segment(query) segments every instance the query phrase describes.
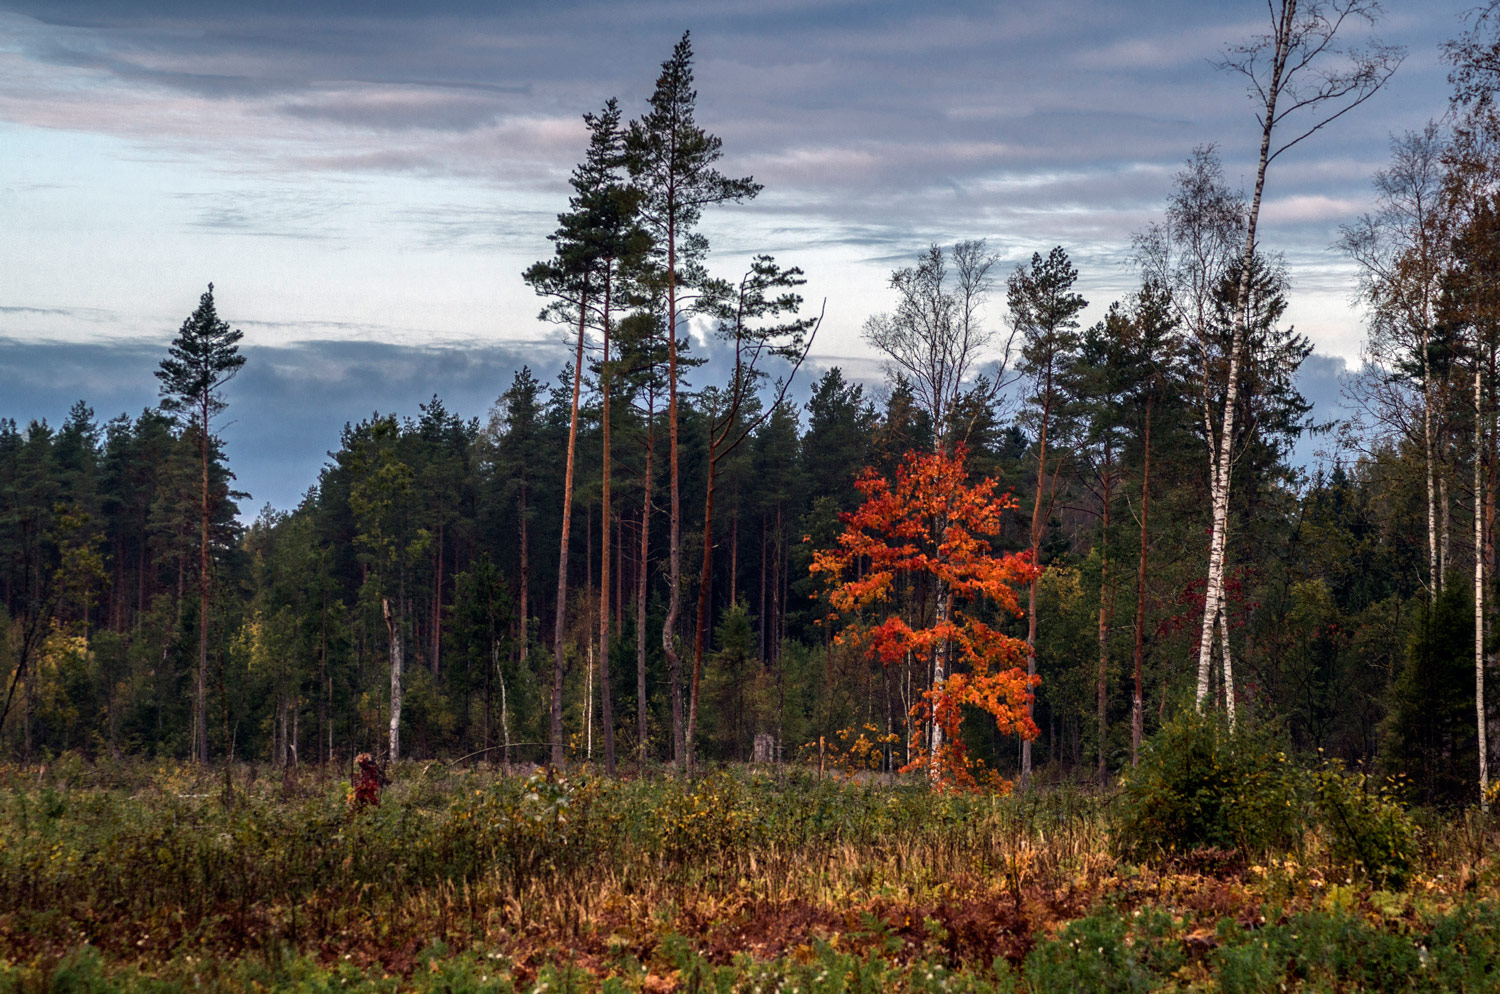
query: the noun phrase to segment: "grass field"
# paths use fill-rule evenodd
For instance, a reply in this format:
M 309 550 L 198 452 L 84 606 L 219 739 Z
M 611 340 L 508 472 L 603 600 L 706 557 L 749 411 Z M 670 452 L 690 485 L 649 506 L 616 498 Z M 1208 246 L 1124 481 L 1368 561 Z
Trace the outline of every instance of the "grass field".
M 932 795 L 919 785 L 862 784 L 731 770 L 686 782 L 666 776 L 613 781 L 581 771 L 556 780 L 416 763 L 399 765 L 380 807 L 352 814 L 346 776 L 330 771 L 203 771 L 175 767 L 99 766 L 64 760 L 45 769 L 0 767 L 0 991 L 184 990 L 433 991 L 1032 991 L 1500 991 L 1500 910 L 1495 827 L 1479 815 L 1420 816 L 1417 862 L 1398 884 L 1353 873 L 1316 829 L 1273 855 L 1216 848 L 1127 862 L 1111 836 L 1116 797 L 1056 787 L 1023 796 Z

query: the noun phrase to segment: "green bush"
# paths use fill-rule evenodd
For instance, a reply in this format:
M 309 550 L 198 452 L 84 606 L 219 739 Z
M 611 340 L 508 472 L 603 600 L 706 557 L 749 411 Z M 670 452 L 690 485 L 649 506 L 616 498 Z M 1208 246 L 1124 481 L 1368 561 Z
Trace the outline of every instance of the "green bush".
M 1084 918 L 1067 924 L 1054 939 L 1041 943 L 1028 956 L 1024 965 L 1024 976 L 1031 990 L 1041 992 L 1087 991 L 1093 994 L 1145 994 L 1155 988 L 1153 973 L 1138 958 L 1137 951 L 1147 951 L 1126 938 L 1126 920 L 1107 912 L 1100 916 Z
M 1268 732 L 1242 723 L 1232 730 L 1221 716 L 1186 710 L 1167 723 L 1144 747 L 1138 767 L 1126 777 L 1123 791 L 1116 804 L 1114 841 L 1119 854 L 1129 859 L 1146 859 L 1210 848 L 1237 850 L 1248 858 L 1292 848 L 1300 839 L 1302 814 L 1300 772 L 1276 746 Z
M 1368 878 L 1378 885 L 1402 886 L 1415 864 L 1418 853 L 1418 831 L 1415 823 L 1399 801 L 1393 781 L 1377 783 L 1365 774 L 1348 774 L 1338 762 L 1330 762 L 1311 776 L 1315 806 L 1334 867 Z

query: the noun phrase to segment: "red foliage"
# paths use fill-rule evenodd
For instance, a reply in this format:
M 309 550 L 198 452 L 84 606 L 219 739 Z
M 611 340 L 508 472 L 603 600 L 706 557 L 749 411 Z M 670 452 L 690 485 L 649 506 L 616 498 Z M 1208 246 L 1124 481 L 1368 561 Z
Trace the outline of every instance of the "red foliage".
M 359 772 L 354 785 L 354 802 L 356 810 L 380 806 L 380 789 L 389 783 L 388 779 L 373 760 L 367 753 L 361 753 L 357 760 Z
M 1000 532 L 1003 514 L 1018 506 L 1010 494 L 996 495 L 996 479 L 968 482 L 964 449 L 952 453 L 908 452 L 893 483 L 868 468 L 857 483 L 866 500 L 856 512 L 840 517 L 845 527 L 834 548 L 816 551 L 810 571 L 824 575 L 829 585 L 826 595 L 833 615 L 844 616 L 846 625 L 835 638 L 839 644 L 858 646 L 886 666 L 910 657 L 929 668 L 940 646 L 947 646 L 947 680 L 929 691 L 912 710 L 919 727 L 912 739 L 919 756 L 906 768 L 936 768 L 936 781 L 947 787 L 974 787 L 976 763 L 966 756 L 959 736 L 964 704 L 992 714 L 1000 731 L 1033 739 L 1038 731 L 1026 712 L 1036 678 L 1026 677 L 1026 642 L 995 630 L 967 612 L 966 607 L 981 602 L 1020 617 L 1023 613 L 1016 591 L 1038 572 L 1028 553 L 995 554 L 988 539 Z M 919 589 L 946 601 L 946 613 L 898 601 L 901 593 Z M 926 755 L 922 725 L 932 720 L 943 730 L 945 742 L 937 758 Z

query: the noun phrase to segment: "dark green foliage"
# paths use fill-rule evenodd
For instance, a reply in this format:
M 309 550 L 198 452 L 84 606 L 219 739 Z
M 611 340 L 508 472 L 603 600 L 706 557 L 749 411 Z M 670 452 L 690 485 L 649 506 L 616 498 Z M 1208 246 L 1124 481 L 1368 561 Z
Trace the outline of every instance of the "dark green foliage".
M 1164 725 L 1143 748 L 1139 766 L 1125 777 L 1124 789 L 1116 804 L 1115 843 L 1120 854 L 1136 860 L 1186 854 L 1198 849 L 1235 849 L 1249 859 L 1286 851 L 1300 843 L 1302 827 L 1301 773 L 1278 748 L 1270 732 L 1243 724 L 1232 730 L 1222 716 L 1186 709 Z
M 1473 600 L 1469 586 L 1460 582 L 1449 583 L 1430 608 L 1421 607 L 1400 670 L 1389 687 L 1382 760 L 1388 771 L 1402 773 L 1409 779 L 1416 798 L 1428 803 L 1452 803 L 1475 798 L 1477 762 L 1473 662 L 1474 630 Z
M 196 309 L 184 322 L 156 373 L 161 389 L 163 410 L 179 414 L 206 433 L 212 418 L 224 409 L 225 404 L 219 391 L 243 366 L 246 358 L 238 353 L 238 343 L 244 335 L 217 316 L 211 282 Z

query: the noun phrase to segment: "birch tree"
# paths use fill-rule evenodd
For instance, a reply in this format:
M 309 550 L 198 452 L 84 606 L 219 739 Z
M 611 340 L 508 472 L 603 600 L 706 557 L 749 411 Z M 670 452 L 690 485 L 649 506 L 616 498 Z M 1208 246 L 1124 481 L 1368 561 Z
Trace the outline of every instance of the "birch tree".
M 1268 170 L 1276 158 L 1372 97 L 1393 74 L 1405 53 L 1372 40 L 1364 47 L 1349 47 L 1339 35 L 1360 23 L 1372 26 L 1382 10 L 1374 0 L 1268 0 L 1269 32 L 1231 48 L 1221 66 L 1245 77 L 1260 127 L 1260 141 L 1253 188 L 1246 216 L 1224 402 L 1208 431 L 1216 455 L 1210 463 L 1212 522 L 1205 601 L 1199 644 L 1196 703 L 1201 711 L 1208 693 L 1215 623 L 1221 623 L 1230 486 L 1240 370 L 1246 339 L 1246 311 L 1257 248 L 1257 230 Z M 1225 657 L 1226 684 L 1230 683 L 1230 660 Z
M 1439 512 L 1440 503 L 1446 507 L 1446 477 L 1440 448 L 1448 383 L 1433 352 L 1441 347 L 1435 312 L 1449 255 L 1448 211 L 1443 208 L 1444 163 L 1450 145 L 1437 124 L 1430 121 L 1421 131 L 1405 133 L 1391 140 L 1391 164 L 1374 176 L 1377 208 L 1341 230 L 1338 247 L 1359 265 L 1358 299 L 1367 309 L 1368 332 L 1364 348 L 1364 369 L 1356 391 L 1359 404 L 1381 423 L 1420 443 L 1424 460 L 1429 600 L 1435 600 L 1444 583 L 1446 541 L 1440 539 L 1440 530 L 1446 531 L 1447 516 Z
M 974 383 L 984 363 L 992 361 L 998 365 L 984 377 L 985 402 L 995 399 L 1007 381 L 1006 372 L 1015 335 L 1014 330 L 998 348 L 996 331 L 984 323 L 984 307 L 995 284 L 992 272 L 997 260 L 983 239 L 956 242 L 950 254 L 938 245 L 932 245 L 915 266 L 893 271 L 889 284 L 899 297 L 895 311 L 869 317 L 862 331 L 863 338 L 886 356 L 886 377 L 894 383 L 903 378 L 932 419 L 934 452 L 966 440 L 969 424 L 954 424 L 952 416 L 961 395 Z

